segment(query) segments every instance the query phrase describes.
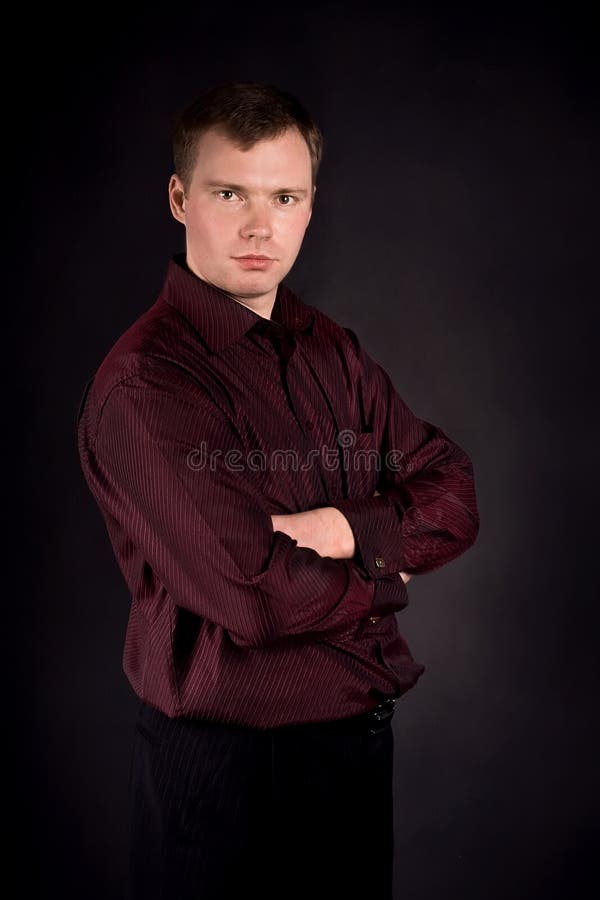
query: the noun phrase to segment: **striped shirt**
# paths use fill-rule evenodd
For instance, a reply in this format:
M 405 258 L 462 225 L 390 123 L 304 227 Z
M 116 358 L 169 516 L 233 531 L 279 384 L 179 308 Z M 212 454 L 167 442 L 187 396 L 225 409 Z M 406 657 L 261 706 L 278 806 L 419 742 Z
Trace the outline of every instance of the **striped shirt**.
M 416 416 L 398 394 L 388 374 L 363 348 L 354 332 L 302 300 L 282 281 L 269 320 L 188 271 L 182 255 L 169 261 L 164 285 L 155 301 L 117 340 L 85 386 L 77 418 L 77 440 L 83 475 L 102 514 L 115 557 L 132 598 L 123 653 L 123 669 L 136 695 L 170 716 L 197 717 L 261 728 L 354 716 L 410 689 L 426 669 L 412 655 L 398 627 L 396 614 L 408 604 L 408 589 L 400 574 L 432 572 L 473 545 L 479 528 L 472 463 L 466 452 L 438 427 Z M 270 516 L 334 506 L 347 517 L 357 547 L 353 559 L 326 558 L 273 527 Z

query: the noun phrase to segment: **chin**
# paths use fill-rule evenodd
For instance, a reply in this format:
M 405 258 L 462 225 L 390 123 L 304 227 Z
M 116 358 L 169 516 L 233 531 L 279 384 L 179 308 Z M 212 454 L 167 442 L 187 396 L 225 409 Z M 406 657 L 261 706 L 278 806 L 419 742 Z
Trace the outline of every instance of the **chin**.
M 248 297 L 264 295 L 275 289 L 280 282 L 271 278 L 257 278 L 254 272 L 253 277 L 246 279 L 240 279 L 236 281 L 235 285 L 232 284 L 230 288 L 227 289 L 229 292 Z

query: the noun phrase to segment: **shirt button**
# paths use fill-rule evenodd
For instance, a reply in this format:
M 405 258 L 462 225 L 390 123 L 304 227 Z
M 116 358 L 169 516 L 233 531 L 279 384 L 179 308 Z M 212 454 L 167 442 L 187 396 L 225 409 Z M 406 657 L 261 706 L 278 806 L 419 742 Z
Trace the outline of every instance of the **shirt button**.
M 384 559 L 380 557 L 375 557 L 375 565 L 379 568 L 384 568 L 386 564 Z

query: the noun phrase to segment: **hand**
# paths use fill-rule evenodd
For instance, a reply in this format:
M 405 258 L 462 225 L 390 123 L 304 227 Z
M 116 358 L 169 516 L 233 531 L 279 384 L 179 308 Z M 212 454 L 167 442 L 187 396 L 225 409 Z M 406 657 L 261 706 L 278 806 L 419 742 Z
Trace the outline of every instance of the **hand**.
M 354 536 L 347 519 L 340 511 L 333 507 L 323 507 L 292 514 L 271 515 L 273 531 L 280 531 L 297 541 L 298 547 L 307 547 L 316 551 L 320 556 L 343 559 L 351 559 L 356 551 Z M 400 572 L 403 582 L 407 583 L 412 576 L 410 573 Z M 373 496 L 381 496 L 376 490 Z
M 297 541 L 298 546 L 311 548 L 316 551 L 320 556 L 344 559 L 351 559 L 355 552 L 355 543 L 353 533 L 345 516 L 338 510 L 333 507 L 323 507 L 292 514 L 271 516 L 274 531 L 281 531 Z

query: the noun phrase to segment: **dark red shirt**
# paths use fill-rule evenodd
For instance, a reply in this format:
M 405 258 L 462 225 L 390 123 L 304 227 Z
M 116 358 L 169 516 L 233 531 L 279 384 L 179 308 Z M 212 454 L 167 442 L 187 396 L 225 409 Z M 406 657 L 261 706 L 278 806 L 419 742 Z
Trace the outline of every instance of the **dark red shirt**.
M 301 300 L 282 282 L 269 321 L 188 271 L 182 257 L 173 258 L 158 300 L 121 335 L 86 386 L 78 415 L 78 445 L 83 473 L 103 516 L 115 555 L 132 597 L 123 660 L 125 673 L 138 696 L 170 716 L 193 716 L 260 727 L 350 717 L 411 688 L 424 671 L 399 631 L 395 614 L 407 606 L 408 592 L 399 572 L 426 573 L 462 554 L 474 543 L 479 527 L 472 464 L 467 454 L 438 427 L 417 417 L 401 399 L 387 373 L 365 352 L 355 333 Z M 270 515 L 291 513 L 332 505 L 346 515 L 356 539 L 356 554 L 352 560 L 323 557 L 272 527 Z

